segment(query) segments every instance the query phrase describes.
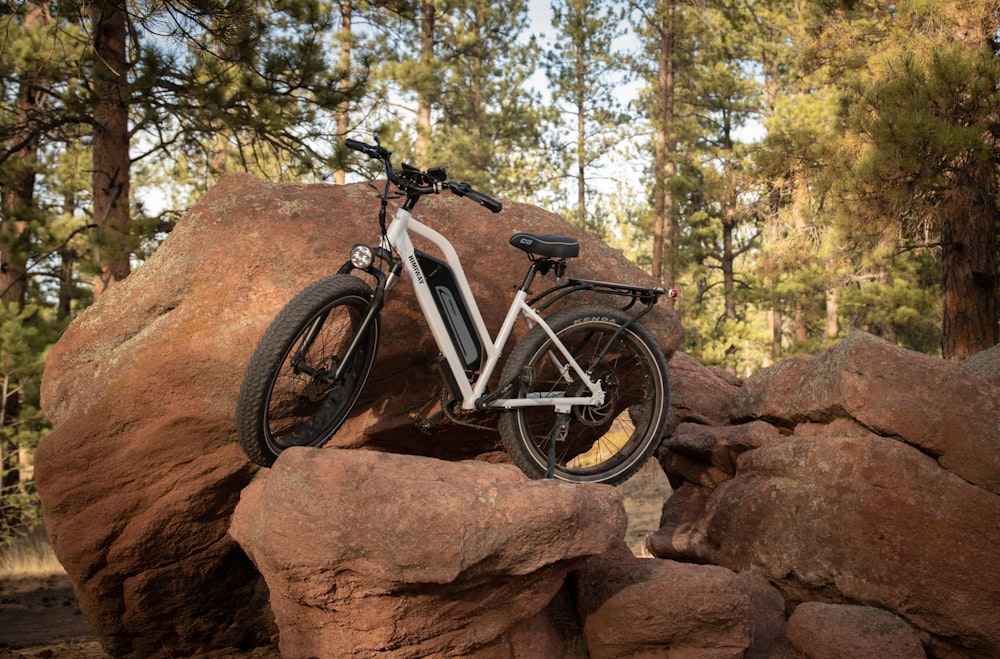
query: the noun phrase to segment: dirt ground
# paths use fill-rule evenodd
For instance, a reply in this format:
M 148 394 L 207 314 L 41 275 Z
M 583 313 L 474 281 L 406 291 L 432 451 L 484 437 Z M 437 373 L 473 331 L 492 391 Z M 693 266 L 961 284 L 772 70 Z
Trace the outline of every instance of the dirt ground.
M 40 576 L 20 576 L 0 579 L 0 659 L 103 659 L 107 657 L 81 614 L 68 576 L 62 573 Z M 671 491 L 665 477 L 657 464 L 652 459 L 637 476 L 619 487 L 631 522 L 625 539 L 636 556 L 648 556 L 645 546 L 645 536 L 658 528 L 661 507 Z M 268 655 L 258 652 L 238 656 L 269 659 Z M 235 659 L 237 655 L 231 655 L 215 659 Z
M 63 574 L 45 576 L 29 576 L 0 579 L 0 658 L 36 657 L 42 659 L 58 658 L 88 659 L 106 656 L 95 639 L 81 613 L 68 576 Z

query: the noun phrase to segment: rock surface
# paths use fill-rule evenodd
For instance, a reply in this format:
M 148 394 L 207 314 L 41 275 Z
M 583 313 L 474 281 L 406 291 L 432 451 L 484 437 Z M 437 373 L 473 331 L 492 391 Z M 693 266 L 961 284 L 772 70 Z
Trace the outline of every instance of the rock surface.
M 923 659 L 926 655 L 917 633 L 900 618 L 884 610 L 871 607 L 827 604 L 816 602 L 805 602 L 797 607 L 788 622 L 788 637 L 792 647 L 811 659 L 842 659 L 846 657 L 870 657 L 882 659 Z
M 781 419 L 781 423 L 826 422 L 842 417 L 853 419 L 873 432 L 884 436 L 900 438 L 923 452 L 936 457 L 941 466 L 960 477 L 995 493 L 1000 493 L 1000 404 L 996 389 L 981 378 L 949 362 L 894 347 L 868 334 L 859 332 L 851 335 L 817 358 L 798 358 L 788 367 L 765 370 L 746 382 L 737 395 L 733 415 L 737 418 Z M 789 370 L 798 371 L 799 375 L 789 377 Z
M 982 351 L 972 356 L 961 364 L 962 368 L 969 372 L 995 384 L 1000 385 L 1000 344 L 992 348 Z
M 665 435 L 669 437 L 680 423 L 691 422 L 706 425 L 726 425 L 729 421 L 733 403 L 739 388 L 725 380 L 717 374 L 705 368 L 691 357 L 678 351 L 669 361 L 671 393 L 671 408 Z
M 242 374 L 254 345 L 280 307 L 305 285 L 338 269 L 352 244 L 377 236 L 376 199 L 368 186 L 272 185 L 245 175 L 228 176 L 190 211 L 148 262 L 103 296 L 68 328 L 48 357 L 43 383 L 43 408 L 57 429 L 42 441 L 36 456 L 36 480 L 43 502 L 47 529 L 57 554 L 73 580 L 85 617 L 110 654 L 150 657 L 186 655 L 202 649 L 256 645 L 275 632 L 263 584 L 252 564 L 227 533 L 230 514 L 254 471 L 234 443 L 233 409 Z M 440 380 L 431 367 L 437 351 L 421 330 L 408 288 L 400 286 L 385 312 L 384 339 L 367 394 L 333 443 L 339 446 L 369 446 L 455 458 L 496 453 L 497 435 L 454 426 L 427 437 L 412 429 L 407 413 L 432 399 Z M 580 233 L 557 216 L 529 206 L 510 204 L 497 216 L 466 200 L 443 195 L 420 203 L 415 214 L 454 240 L 491 329 L 498 325 L 513 285 L 519 282 L 528 260 L 506 242 L 514 231 Z M 647 275 L 592 237 L 581 236 L 581 255 L 569 268 L 573 276 L 651 283 Z M 662 304 L 645 320 L 671 354 L 682 333 L 675 315 Z
M 505 656 L 512 647 L 516 656 L 529 656 L 521 646 L 543 647 L 556 637 L 542 619 L 535 620 L 561 588 L 565 575 L 584 558 L 602 553 L 622 539 L 628 521 L 616 491 L 608 486 L 576 486 L 555 481 L 530 481 L 514 467 L 473 462 L 453 463 L 427 458 L 351 450 L 292 449 L 282 454 L 266 477 L 248 486 L 233 517 L 231 532 L 259 568 L 270 589 L 272 606 L 280 631 L 280 647 L 283 657 L 338 657 Z M 519 627 L 529 620 L 534 632 Z
M 621 546 L 589 561 L 577 574 L 578 604 L 588 650 L 592 659 L 653 656 L 721 657 L 768 656 L 783 628 L 783 599 L 767 583 L 746 581 L 731 570 L 715 566 L 636 558 L 625 547 Z
M 647 540 L 652 554 L 665 558 L 709 563 L 764 576 L 790 601 L 877 607 L 916 632 L 889 636 L 887 642 L 902 648 L 897 656 L 912 656 L 912 638 L 920 638 L 934 656 L 995 656 L 1000 653 L 1000 609 L 990 603 L 1000 602 L 1000 572 L 993 568 L 1000 535 L 1000 388 L 959 366 L 902 350 L 866 334 L 855 334 L 818 357 L 794 357 L 751 377 L 736 394 L 730 426 L 681 425 L 661 449 L 660 460 L 677 491 L 665 504 L 660 530 Z M 810 629 L 827 624 L 843 628 L 846 618 L 823 608 L 822 623 L 810 616 Z M 830 656 L 811 645 L 798 648 L 809 656 Z M 806 608 L 788 632 L 804 626 Z

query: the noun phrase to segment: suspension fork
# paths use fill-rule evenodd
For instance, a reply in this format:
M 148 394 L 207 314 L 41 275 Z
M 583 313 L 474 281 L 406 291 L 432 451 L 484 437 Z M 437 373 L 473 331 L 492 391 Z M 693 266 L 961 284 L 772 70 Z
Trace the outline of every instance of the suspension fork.
M 320 329 L 328 317 L 329 313 L 327 312 L 318 317 L 311 325 L 295 353 L 289 361 L 295 373 L 305 373 L 311 377 L 316 377 L 319 373 L 317 370 L 303 364 L 303 362 L 311 347 Z
M 402 266 L 402 262 L 394 261 L 391 267 L 390 274 L 387 276 L 377 269 L 369 267 L 365 270 L 377 278 L 376 287 L 363 319 L 355 332 L 336 369 L 333 373 L 319 371 L 300 365 L 316 338 L 321 328 L 328 317 L 328 313 L 320 316 L 312 324 L 295 354 L 290 361 L 295 369 L 319 380 L 324 384 L 328 384 L 341 381 L 348 366 L 374 324 L 385 302 L 386 293 L 398 279 Z M 348 274 L 353 267 L 348 263 L 338 271 L 338 274 Z
M 345 370 L 352 361 L 354 356 L 376 320 L 384 304 L 387 291 L 392 288 L 398 278 L 402 268 L 402 261 L 394 261 L 388 276 L 377 270 L 377 285 L 367 312 L 344 354 L 343 358 L 329 382 L 338 382 L 342 380 Z

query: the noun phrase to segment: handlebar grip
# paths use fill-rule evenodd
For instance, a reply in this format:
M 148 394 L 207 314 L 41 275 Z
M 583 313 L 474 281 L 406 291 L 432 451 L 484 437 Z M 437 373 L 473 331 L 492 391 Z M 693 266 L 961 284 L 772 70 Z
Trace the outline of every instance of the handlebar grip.
M 368 145 L 352 138 L 347 138 L 344 143 L 350 149 L 362 152 L 366 152 L 369 147 Z
M 472 189 L 468 182 L 456 183 L 453 182 L 446 185 L 454 193 L 471 199 L 494 213 L 499 213 L 502 209 L 502 203 L 485 194 Z
M 350 149 L 358 151 L 372 158 L 383 159 L 387 158 L 391 156 L 391 152 L 379 145 L 370 145 L 348 137 L 343 143 Z
M 474 190 L 470 190 L 466 196 L 494 213 L 499 213 L 502 209 L 502 203 L 489 196 Z

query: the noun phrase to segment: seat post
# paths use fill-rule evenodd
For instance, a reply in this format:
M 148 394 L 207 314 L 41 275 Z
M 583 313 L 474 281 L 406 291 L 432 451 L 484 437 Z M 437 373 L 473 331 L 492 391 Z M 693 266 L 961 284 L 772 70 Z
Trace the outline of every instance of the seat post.
M 521 290 L 526 293 L 530 292 L 530 288 L 534 278 L 537 273 L 537 268 L 536 264 L 533 259 L 524 280 L 519 290 Z

